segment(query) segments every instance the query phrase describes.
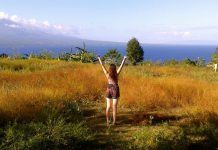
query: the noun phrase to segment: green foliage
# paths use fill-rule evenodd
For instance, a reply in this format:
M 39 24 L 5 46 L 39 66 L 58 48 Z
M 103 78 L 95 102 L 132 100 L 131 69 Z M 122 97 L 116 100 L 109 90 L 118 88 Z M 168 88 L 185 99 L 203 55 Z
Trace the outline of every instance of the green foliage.
M 213 55 L 212 54 L 211 61 L 213 63 L 218 63 L 218 47 Z
M 75 54 L 69 53 L 61 53 L 60 55 L 59 53 L 58 59 L 68 61 L 79 61 L 80 59 L 80 57 Z
M 198 125 L 196 125 L 190 124 L 188 128 L 187 129 L 187 133 L 190 135 L 197 137 L 205 137 L 206 145 L 206 146 L 211 148 L 216 147 L 218 146 L 218 129 L 217 125 L 213 124 L 209 122 L 202 122 Z
M 164 64 L 167 65 L 177 65 L 179 62 L 174 59 L 170 59 L 172 60 L 165 60 Z
M 27 60 L 18 59 L 14 60 L 8 59 L 3 58 L 5 59 L 0 59 L 0 70 L 6 70 L 20 72 L 32 72 L 41 70 L 45 70 L 55 68 L 57 67 L 57 63 L 56 65 L 55 61 L 50 60 L 34 59 L 35 58 Z M 63 63 L 62 65 L 64 65 Z
M 127 44 L 127 50 L 126 48 L 128 59 L 133 65 L 135 65 L 140 62 L 142 62 L 144 57 L 143 58 L 144 53 L 143 49 L 140 44 L 136 38 L 132 38 Z
M 202 58 L 198 58 L 196 62 L 196 65 L 200 67 L 205 67 L 206 66 L 206 62 L 205 59 Z
M 1 143 L 0 149 L 63 149 L 72 149 L 79 148 L 83 146 L 84 142 L 88 141 L 91 137 L 88 129 L 84 124 L 80 123 L 68 123 L 62 118 L 60 118 L 56 120 L 49 120 L 44 124 L 39 122 L 37 123 L 33 122 L 25 124 L 12 123 L 12 124 L 7 126 L 5 130 L 2 134 L 4 136 L 1 140 L 2 145 Z
M 4 53 L 1 53 L 0 56 L 0 58 L 8 58 L 9 57 L 8 54 Z
M 42 52 L 38 54 L 31 54 L 31 58 L 45 59 L 52 59 L 53 58 L 52 53 L 47 50 L 42 50 Z
M 70 61 L 81 61 L 83 63 L 91 63 L 97 60 L 96 59 L 94 52 L 88 52 L 88 50 L 86 48 L 85 43 L 83 43 L 83 47 L 82 48 L 80 47 L 74 47 L 77 49 L 77 53 L 73 53 L 72 51 L 69 53 L 65 53 L 59 54 L 58 58 L 61 60 Z
M 190 122 L 189 123 L 184 125 L 183 127 L 187 135 L 188 136 L 193 138 L 190 138 L 190 141 L 196 145 L 198 144 L 199 145 L 204 146 L 204 149 L 216 149 L 218 146 L 218 116 L 216 113 L 206 112 L 198 112 L 197 114 L 191 115 L 189 117 Z M 197 140 L 195 139 L 199 139 L 200 136 L 202 140 Z
M 26 149 L 78 149 L 85 148 L 86 144 L 90 141 L 93 136 L 89 129 L 82 120 L 82 116 L 79 108 L 76 103 L 70 102 L 64 102 L 66 103 L 61 103 L 57 105 L 49 104 L 43 111 L 39 116 L 39 120 L 34 121 L 26 123 L 13 122 L 7 125 L 0 133 L 0 140 L 1 142 L 0 149 L 17 149 L 19 150 Z
M 97 59 L 96 58 L 93 52 L 88 52 L 88 49 L 87 51 L 86 46 L 84 42 L 83 44 L 83 48 L 79 47 L 75 47 L 78 51 L 79 52 L 75 55 L 78 56 L 79 60 L 83 63 L 86 63 L 93 62 Z
M 182 129 L 176 127 L 162 126 L 157 126 L 155 127 L 145 127 L 137 131 L 133 134 L 133 141 L 130 145 L 131 150 L 132 149 L 157 150 L 165 150 L 182 149 L 180 150 L 186 149 L 188 145 L 187 142 L 186 138 Z
M 174 59 L 169 60 L 165 60 L 164 65 L 169 65 L 173 66 L 176 65 L 185 65 L 188 66 L 186 65 L 193 66 L 197 66 L 202 67 L 206 66 L 206 62 L 205 59 L 201 58 L 199 58 L 196 60 L 192 60 L 188 58 L 185 59 L 180 61 L 178 61 Z
M 116 50 L 118 49 L 111 49 L 103 56 L 102 60 L 106 62 L 107 63 L 119 64 L 121 61 L 121 54 Z
M 93 52 L 89 52 L 85 53 L 81 53 L 80 55 L 80 59 L 82 63 L 88 63 L 93 62 L 97 59 L 96 58 Z
M 181 62 L 181 63 L 185 65 L 187 65 L 196 66 L 196 61 L 194 61 L 188 58 L 187 58 L 185 59 Z

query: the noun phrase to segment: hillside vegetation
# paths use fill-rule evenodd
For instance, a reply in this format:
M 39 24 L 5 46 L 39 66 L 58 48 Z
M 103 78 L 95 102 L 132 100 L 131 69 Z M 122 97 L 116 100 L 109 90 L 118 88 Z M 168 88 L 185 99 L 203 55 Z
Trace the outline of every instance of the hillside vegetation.
M 2 131 L 0 140 L 2 149 L 19 147 L 18 149 L 27 148 L 32 149 L 54 147 L 59 148 L 64 146 L 67 148 L 81 148 L 86 142 L 93 146 L 92 142 L 96 140 L 91 127 L 86 119 L 85 110 L 90 104 L 100 106 L 102 110 L 98 110 L 102 115 L 104 112 L 104 97 L 106 85 L 106 79 L 99 64 L 84 64 L 77 62 L 71 62 L 52 60 L 28 59 L 30 60 L 16 60 L 0 59 L 0 115 Z M 213 72 L 211 68 L 179 65 L 168 66 L 152 65 L 145 64 L 136 66 L 125 66 L 120 76 L 121 97 L 119 103 L 119 112 L 131 112 L 130 120 L 132 125 L 138 126 L 137 130 L 130 134 L 127 141 L 132 141 L 124 148 L 137 149 L 172 149 L 180 147 L 181 149 L 195 147 L 203 145 L 206 149 L 217 148 L 218 136 L 218 74 Z M 35 147 L 37 142 L 46 147 Z M 176 118 L 176 120 L 170 119 L 170 115 Z M 49 124 L 53 130 L 55 126 L 56 131 L 49 129 Z M 32 133 L 24 133 L 30 129 Z M 45 140 L 43 135 L 48 135 Z M 78 128 L 80 134 L 76 133 Z M 171 125 L 170 120 L 174 120 Z M 155 141 L 156 137 L 160 140 Z M 72 141 L 76 141 L 73 145 Z

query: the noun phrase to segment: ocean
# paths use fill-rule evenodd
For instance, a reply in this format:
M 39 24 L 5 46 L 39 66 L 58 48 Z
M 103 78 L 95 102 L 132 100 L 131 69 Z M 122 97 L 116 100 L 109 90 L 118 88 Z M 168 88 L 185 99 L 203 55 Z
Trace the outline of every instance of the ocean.
M 164 62 L 162 61 L 173 59 L 178 60 L 182 60 L 186 58 L 191 58 L 189 59 L 195 60 L 199 58 L 202 58 L 206 60 L 206 62 L 210 62 L 212 54 L 213 54 L 218 46 L 214 46 L 188 45 L 164 45 L 146 44 L 142 44 L 142 45 L 144 52 L 144 60 L 149 60 L 155 62 L 155 61 L 159 61 Z M 106 44 L 98 44 L 86 45 L 87 50 L 92 51 L 97 55 L 99 55 L 103 56 L 109 49 L 113 49 L 116 48 L 122 55 L 126 55 L 126 44 L 122 43 L 114 43 L 112 44 L 108 43 Z M 20 49 L 15 51 L 11 50 L 6 51 L 1 49 L 0 51 L 1 53 L 14 54 L 36 53 L 38 53 L 42 52 L 42 48 L 28 48 L 28 50 L 26 49 Z M 71 48 L 69 47 L 59 48 L 55 47 L 51 47 L 49 48 L 45 48 L 47 49 L 55 55 L 59 53 L 66 52 L 71 52 Z M 72 46 L 73 53 L 74 52 L 76 52 L 75 46 Z
M 178 60 L 182 60 L 186 58 L 189 58 L 193 60 L 195 59 L 202 58 L 206 60 L 206 62 L 209 62 L 211 59 L 211 57 L 215 51 L 217 47 L 218 46 L 210 46 L 190 45 L 156 45 L 144 44 L 142 45 L 144 52 L 144 60 L 156 61 L 160 61 L 162 62 L 166 60 L 174 59 Z M 99 46 L 94 47 L 90 47 L 90 49 L 94 49 L 96 53 L 101 55 L 105 54 L 107 50 L 113 48 L 117 48 L 117 49 L 122 55 L 126 55 L 126 46 L 122 45 L 121 45 L 117 47 L 103 46 L 99 47 Z

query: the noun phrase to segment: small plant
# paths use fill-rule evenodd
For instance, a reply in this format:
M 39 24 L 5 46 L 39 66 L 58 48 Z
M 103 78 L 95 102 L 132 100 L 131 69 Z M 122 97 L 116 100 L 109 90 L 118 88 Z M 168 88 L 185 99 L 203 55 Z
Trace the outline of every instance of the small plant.
M 152 125 L 154 117 L 151 115 L 149 117 L 149 124 Z

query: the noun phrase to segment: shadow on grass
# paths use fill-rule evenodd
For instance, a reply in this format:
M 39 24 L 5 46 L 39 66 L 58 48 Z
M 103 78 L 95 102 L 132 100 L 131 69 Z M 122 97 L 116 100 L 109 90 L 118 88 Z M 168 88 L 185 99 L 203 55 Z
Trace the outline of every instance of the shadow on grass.
M 133 116 L 133 120 L 132 118 L 134 124 L 145 125 L 154 125 L 163 123 L 167 123 L 171 121 L 177 121 L 185 117 L 181 116 L 169 115 L 154 113 L 140 112 L 139 112 L 137 113 Z
M 212 149 L 217 150 L 218 148 L 218 116 L 216 113 L 212 112 L 201 112 L 193 115 L 190 115 L 187 122 L 180 125 L 180 126 L 184 131 L 190 142 L 189 147 L 189 149 L 198 150 L 214 150 Z

